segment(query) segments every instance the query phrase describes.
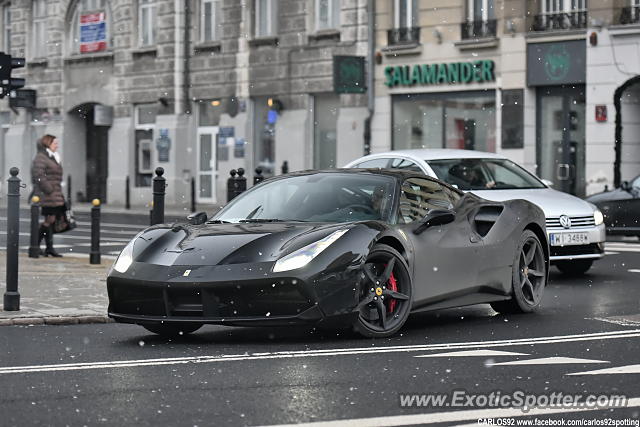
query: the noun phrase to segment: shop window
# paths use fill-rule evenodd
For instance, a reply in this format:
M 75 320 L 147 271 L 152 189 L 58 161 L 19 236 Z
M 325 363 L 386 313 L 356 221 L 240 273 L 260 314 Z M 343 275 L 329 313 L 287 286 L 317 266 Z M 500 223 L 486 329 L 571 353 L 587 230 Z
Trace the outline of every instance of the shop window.
M 340 27 L 340 0 L 315 0 L 315 7 L 316 30 L 335 29 Z
M 314 99 L 314 168 L 318 169 L 335 168 L 336 164 L 337 132 L 337 119 L 339 110 L 340 102 L 338 95 L 317 95 Z
M 496 117 L 495 112 L 495 91 L 470 91 L 468 92 L 431 94 L 403 95 L 393 97 L 393 149 L 430 148 L 444 148 L 467 149 L 495 152 Z
M 277 18 L 278 14 L 277 5 L 277 0 L 255 0 L 255 11 L 254 33 L 255 37 L 264 37 L 275 36 L 277 33 Z
M 201 42 L 208 42 L 220 40 L 221 14 L 221 0 L 202 0 L 201 5 Z
M 109 3 L 104 0 L 78 0 L 69 25 L 68 44 L 68 50 L 69 54 L 76 54 L 93 53 L 108 50 L 110 46 L 110 16 Z
M 139 41 L 139 46 L 143 47 L 155 45 L 156 41 L 157 8 L 155 0 L 139 0 L 138 17 Z
M 514 90 L 503 90 L 502 93 L 502 148 L 506 149 L 513 148 L 523 148 L 524 144 L 524 135 L 523 131 L 524 123 L 524 96 L 522 88 Z
M 156 104 L 145 104 L 136 106 L 135 123 L 135 187 L 150 187 L 152 183 L 153 169 L 153 143 L 155 126 L 158 108 Z

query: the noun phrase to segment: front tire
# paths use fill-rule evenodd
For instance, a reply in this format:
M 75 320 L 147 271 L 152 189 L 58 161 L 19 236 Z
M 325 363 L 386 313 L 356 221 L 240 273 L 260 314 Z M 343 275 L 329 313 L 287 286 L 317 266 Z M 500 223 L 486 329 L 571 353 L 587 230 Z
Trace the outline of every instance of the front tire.
M 500 313 L 525 313 L 532 312 L 537 309 L 540 303 L 544 289 L 547 284 L 547 276 L 548 264 L 539 239 L 531 230 L 524 230 L 521 236 L 519 244 L 517 248 L 512 267 L 512 295 L 511 299 L 504 301 L 494 302 L 490 304 L 493 309 Z
M 364 336 L 378 338 L 387 337 L 396 334 L 405 323 L 411 309 L 412 299 L 412 285 L 408 267 L 404 257 L 390 246 L 380 244 L 373 247 L 363 267 L 358 305 L 359 315 L 354 327 L 357 332 Z
M 197 330 L 202 327 L 202 324 L 196 323 L 172 324 L 161 323 L 159 324 L 147 324 L 141 325 L 146 329 L 151 332 L 167 338 L 173 338 L 186 335 L 196 331 Z
M 556 266 L 564 275 L 571 276 L 579 276 L 587 272 L 592 266 L 594 260 L 586 259 L 579 259 L 577 260 L 563 261 L 557 262 Z

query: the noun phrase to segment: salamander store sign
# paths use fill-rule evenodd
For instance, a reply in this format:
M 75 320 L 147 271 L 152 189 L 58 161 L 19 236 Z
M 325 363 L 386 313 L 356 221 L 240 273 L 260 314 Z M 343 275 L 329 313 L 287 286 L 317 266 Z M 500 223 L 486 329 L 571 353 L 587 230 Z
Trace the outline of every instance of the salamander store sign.
M 492 60 L 478 60 L 476 61 L 445 63 L 387 66 L 384 71 L 385 75 L 385 84 L 391 88 L 399 86 L 430 85 L 451 84 L 459 84 L 489 82 L 495 82 L 495 62 Z

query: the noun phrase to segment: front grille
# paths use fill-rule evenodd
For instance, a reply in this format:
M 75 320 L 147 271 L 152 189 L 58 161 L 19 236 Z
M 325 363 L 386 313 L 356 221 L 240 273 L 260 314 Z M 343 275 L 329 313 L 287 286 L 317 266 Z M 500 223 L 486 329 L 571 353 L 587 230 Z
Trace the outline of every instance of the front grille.
M 574 216 L 570 217 L 571 221 L 571 229 L 578 228 L 591 227 L 595 226 L 595 222 L 593 214 L 588 216 Z M 551 218 L 546 218 L 546 228 L 551 229 L 564 229 L 560 222 L 560 217 L 553 217 Z
M 566 246 L 550 246 L 550 256 L 563 256 L 580 255 L 601 254 L 604 249 L 604 245 L 597 243 L 594 243 L 586 245 Z
M 311 299 L 302 294 L 300 281 L 296 284 L 268 283 L 261 282 L 234 286 L 218 286 L 214 287 L 183 285 L 174 285 L 167 288 L 120 283 L 112 283 L 109 290 L 111 312 L 119 314 L 178 317 L 232 318 L 241 317 L 260 317 L 296 315 L 313 306 Z

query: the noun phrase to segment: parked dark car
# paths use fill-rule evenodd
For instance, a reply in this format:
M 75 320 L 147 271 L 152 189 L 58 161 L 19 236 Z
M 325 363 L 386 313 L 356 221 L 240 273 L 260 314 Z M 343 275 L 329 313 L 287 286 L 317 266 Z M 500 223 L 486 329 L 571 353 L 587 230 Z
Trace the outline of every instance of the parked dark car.
M 586 200 L 596 205 L 603 212 L 607 233 L 609 234 L 640 236 L 640 174 L 630 182 L 624 181 L 620 187 L 614 190 L 591 195 Z
M 531 312 L 538 307 L 548 279 L 549 251 L 543 210 L 526 200 L 490 201 L 458 190 L 442 182 L 412 171 L 346 169 L 342 170 L 301 172 L 272 178 L 238 196 L 207 222 L 205 213 L 191 216 L 191 223 L 152 226 L 139 234 L 126 246 L 108 274 L 109 316 L 120 322 L 140 324 L 152 332 L 167 335 L 193 332 L 204 324 L 245 325 L 335 324 L 355 327 L 363 336 L 389 337 L 401 328 L 410 312 L 485 303 L 502 312 Z

